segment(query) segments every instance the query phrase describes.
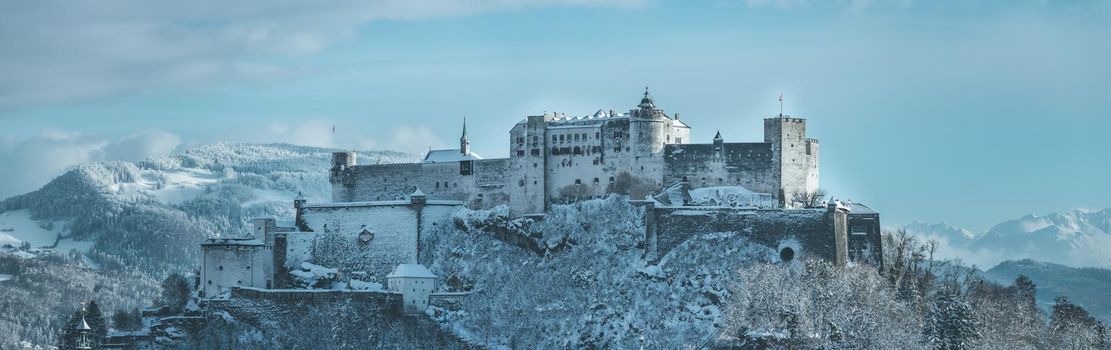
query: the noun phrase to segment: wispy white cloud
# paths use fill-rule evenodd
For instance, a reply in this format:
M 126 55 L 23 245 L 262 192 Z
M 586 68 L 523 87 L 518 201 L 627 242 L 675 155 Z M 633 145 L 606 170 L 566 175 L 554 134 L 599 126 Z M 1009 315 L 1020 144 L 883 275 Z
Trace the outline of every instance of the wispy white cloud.
M 0 199 L 33 190 L 72 167 L 89 161 L 112 160 L 137 161 L 153 155 L 167 154 L 177 149 L 181 143 L 181 139 L 175 134 L 161 130 L 142 130 L 119 137 L 112 137 L 54 129 L 46 129 L 26 139 L 18 139 L 10 135 L 0 139 L 0 164 L 5 164 L 0 169 L 0 177 L 6 180 L 0 182 Z
M 316 147 L 363 150 L 386 150 L 407 152 L 415 154 L 422 154 L 430 148 L 443 148 L 448 144 L 430 128 L 422 125 L 386 125 L 382 128 L 365 125 L 344 125 L 328 118 L 307 118 L 300 120 L 273 122 L 249 132 L 239 132 L 233 135 L 225 135 L 226 139 L 260 143 L 277 142 Z
M 296 65 L 273 63 L 287 58 L 314 54 L 336 42 L 351 37 L 358 28 L 372 21 L 386 19 L 403 20 L 465 15 L 493 11 L 557 5 L 590 6 L 636 6 L 640 0 L 553 0 L 519 1 L 502 0 L 428 1 L 385 0 L 377 1 L 339 0 L 320 2 L 282 1 L 256 1 L 234 2 L 207 0 L 180 2 L 125 0 L 108 3 L 88 0 L 30 2 L 0 2 L 0 45 L 5 51 L 0 57 L 0 107 L 33 103 L 61 102 L 134 91 L 165 88 L 189 88 L 213 84 L 252 83 L 274 79 L 296 73 Z
M 828 0 L 824 1 L 808 0 L 743 0 L 744 5 L 753 8 L 772 8 L 784 10 L 789 9 L 820 7 L 834 7 L 860 10 L 869 8 L 886 7 L 904 8 L 912 6 L 915 2 L 914 0 Z

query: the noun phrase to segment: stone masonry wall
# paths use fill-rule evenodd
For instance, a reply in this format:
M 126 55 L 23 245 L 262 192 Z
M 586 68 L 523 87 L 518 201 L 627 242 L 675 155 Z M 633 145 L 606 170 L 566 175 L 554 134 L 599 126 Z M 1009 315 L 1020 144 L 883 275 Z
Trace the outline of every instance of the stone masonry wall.
M 700 144 L 668 145 L 665 149 L 663 158 L 665 162 L 663 180 L 665 185 L 684 180 L 694 188 L 716 186 L 741 186 L 752 191 L 773 194 L 778 193 L 778 185 L 775 181 L 772 149 L 770 143 L 723 143 L 720 156 L 714 144 Z
M 723 232 L 735 232 L 748 237 L 751 241 L 778 249 L 788 245 L 795 249 L 795 258 L 808 256 L 832 261 L 840 265 L 845 264 L 846 247 L 845 240 L 844 212 L 824 209 L 781 209 L 759 210 L 713 207 L 653 208 L 647 212 L 649 225 L 648 246 L 657 250 L 652 256 L 657 260 L 679 244 L 697 234 Z

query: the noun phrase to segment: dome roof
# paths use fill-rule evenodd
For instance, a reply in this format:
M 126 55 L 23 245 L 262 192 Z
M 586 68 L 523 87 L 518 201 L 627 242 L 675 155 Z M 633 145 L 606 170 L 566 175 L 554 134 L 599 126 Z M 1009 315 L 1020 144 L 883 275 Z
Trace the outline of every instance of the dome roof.
M 646 86 L 644 94 L 638 106 L 643 109 L 652 109 L 656 108 L 651 96 L 648 91 L 648 87 Z

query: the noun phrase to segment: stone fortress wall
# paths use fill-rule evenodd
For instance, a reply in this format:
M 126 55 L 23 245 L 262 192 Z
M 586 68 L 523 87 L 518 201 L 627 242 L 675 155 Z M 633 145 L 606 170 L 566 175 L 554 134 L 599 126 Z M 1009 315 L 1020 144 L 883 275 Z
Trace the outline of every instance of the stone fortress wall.
M 472 157 L 465 131 L 459 149 L 460 159 L 406 164 L 357 164 L 354 152 L 340 152 L 335 155 L 331 175 L 334 202 L 404 199 L 405 195 L 419 189 L 433 199 L 458 200 L 473 208 L 489 208 L 507 203 L 513 215 L 543 213 L 550 204 L 603 196 L 609 193 L 629 194 L 633 199 L 640 199 L 666 185 L 684 180 L 694 186 L 741 186 L 754 191 L 771 194 L 785 207 L 797 206 L 791 200 L 795 193 L 812 192 L 818 189 L 818 141 L 806 138 L 805 119 L 781 116 L 764 119 L 764 143 L 724 143 L 719 134 L 710 144 L 691 144 L 689 127 L 676 115 L 669 115 L 657 107 L 647 91 L 637 108 L 624 113 L 599 111 L 592 116 L 576 117 L 553 113 L 527 117 L 510 130 L 510 157 L 495 159 Z

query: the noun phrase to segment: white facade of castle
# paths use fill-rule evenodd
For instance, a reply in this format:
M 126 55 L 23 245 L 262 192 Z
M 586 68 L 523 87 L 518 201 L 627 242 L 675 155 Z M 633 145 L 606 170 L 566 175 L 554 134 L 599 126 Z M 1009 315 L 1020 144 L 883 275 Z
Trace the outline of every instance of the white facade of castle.
M 424 191 L 430 199 L 460 200 L 470 207 L 485 208 L 507 204 L 514 215 L 543 213 L 550 204 L 619 193 L 639 199 L 672 183 L 683 181 L 695 187 L 740 186 L 758 192 L 770 194 L 786 207 L 796 206 L 792 199 L 796 193 L 815 192 L 818 188 L 818 141 L 806 137 L 805 119 L 780 115 L 764 120 L 764 142 L 746 143 L 727 143 L 718 135 L 709 143 L 699 144 L 691 143 L 689 126 L 676 114 L 670 115 L 657 106 L 647 89 L 636 108 L 623 113 L 600 110 L 592 115 L 579 117 L 558 113 L 529 116 L 511 128 L 509 134 L 510 158 L 484 159 L 471 152 L 465 124 L 459 149 L 430 151 L 421 163 L 358 165 L 355 152 L 335 153 L 331 176 L 334 202 L 351 202 L 401 199 L 416 189 Z

